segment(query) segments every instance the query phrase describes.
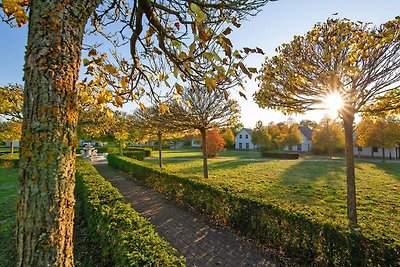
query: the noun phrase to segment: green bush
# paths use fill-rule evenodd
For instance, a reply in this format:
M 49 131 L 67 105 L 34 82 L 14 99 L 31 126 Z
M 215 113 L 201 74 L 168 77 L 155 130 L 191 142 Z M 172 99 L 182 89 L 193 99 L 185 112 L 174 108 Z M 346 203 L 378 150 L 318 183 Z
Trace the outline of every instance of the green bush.
M 171 174 L 141 162 L 124 157 L 109 155 L 108 159 L 110 165 L 129 173 L 135 178 L 156 189 L 172 197 L 189 205 L 197 210 L 206 214 L 212 219 L 244 233 L 260 243 L 269 245 L 284 251 L 289 256 L 302 258 L 307 265 L 338 266 L 400 266 L 400 244 L 390 239 L 375 239 L 369 238 L 360 233 L 354 232 L 323 222 L 311 219 L 302 214 L 287 210 L 259 199 L 243 194 L 237 193 L 215 186 L 210 185 L 200 180 L 191 179 L 187 177 Z
M 81 207 L 81 211 L 86 219 L 88 226 L 88 231 L 91 239 L 100 246 L 105 259 L 110 259 L 106 266 L 184 266 L 185 260 L 183 257 L 177 257 L 175 249 L 171 247 L 168 243 L 155 232 L 153 227 L 148 220 L 140 216 L 129 204 L 125 204 L 123 200 L 123 196 L 108 182 L 101 176 L 97 172 L 90 164 L 82 159 L 77 158 L 76 185 L 77 207 Z
M 17 153 L 6 153 L 8 154 L 4 154 L 0 155 L 0 168 L 18 168 L 19 166 L 19 154 Z
M 272 152 L 262 151 L 261 153 L 262 157 L 274 158 L 285 159 L 299 159 L 300 155 L 299 153 L 288 153 Z
M 128 152 L 135 151 L 144 151 L 145 153 L 145 157 L 147 157 L 151 156 L 152 150 L 151 148 L 147 148 L 133 147 L 126 147 L 128 148 L 124 149 L 124 154 L 125 156 L 125 151 L 130 151 Z
M 114 147 L 96 147 L 97 152 L 100 153 L 118 153 L 118 148 Z
M 123 155 L 130 158 L 142 161 L 146 156 L 146 152 L 142 150 L 138 150 L 134 151 L 123 151 Z

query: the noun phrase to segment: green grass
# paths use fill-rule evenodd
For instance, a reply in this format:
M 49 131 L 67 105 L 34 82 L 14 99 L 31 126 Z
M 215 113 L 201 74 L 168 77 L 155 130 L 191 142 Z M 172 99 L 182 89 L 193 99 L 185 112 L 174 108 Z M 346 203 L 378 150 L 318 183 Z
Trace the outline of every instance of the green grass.
M 17 187 L 18 173 L 18 169 L 4 168 L 0 168 L 0 205 L 1 209 L 0 216 L 0 266 L 5 267 L 12 266 L 16 266 L 16 242 L 15 238 L 16 204 Z
M 6 147 L 2 146 L 1 148 L 0 146 L 0 153 L 9 153 L 10 151 L 10 147 Z M 18 147 L 14 147 L 14 154 L 16 151 L 17 153 L 19 149 Z
M 195 148 L 191 149 L 186 149 L 168 150 L 164 150 L 161 155 L 165 158 L 181 158 L 194 159 L 198 158 L 198 159 L 202 158 L 202 150 L 199 148 Z M 219 153 L 217 159 L 222 159 L 228 157 L 231 159 L 260 159 L 262 154 L 258 151 L 246 150 L 226 150 L 228 151 L 223 151 Z M 158 150 L 153 150 L 151 157 L 154 158 L 158 158 Z
M 209 178 L 205 182 L 233 191 L 259 198 L 268 203 L 273 203 L 290 210 L 299 211 L 315 219 L 346 227 L 347 223 L 346 214 L 346 181 L 345 162 L 339 161 L 273 160 L 262 162 L 239 161 L 233 160 L 217 160 L 209 160 Z M 362 230 L 367 236 L 388 237 L 400 242 L 398 231 L 400 227 L 400 164 L 392 163 L 378 163 L 356 162 L 356 179 L 359 223 Z M 180 161 L 174 161 L 164 161 L 164 168 L 170 172 L 183 174 L 196 179 L 202 179 L 202 160 Z M 148 161 L 149 164 L 158 165 L 153 161 Z

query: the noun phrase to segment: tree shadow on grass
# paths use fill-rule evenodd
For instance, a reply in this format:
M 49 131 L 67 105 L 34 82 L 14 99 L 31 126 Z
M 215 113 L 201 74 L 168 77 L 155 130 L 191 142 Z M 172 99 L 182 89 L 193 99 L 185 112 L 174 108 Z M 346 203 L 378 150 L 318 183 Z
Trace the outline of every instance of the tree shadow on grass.
M 345 166 L 344 162 L 332 161 L 299 161 L 286 169 L 285 169 L 280 176 L 280 181 L 277 181 L 273 186 L 269 188 L 267 194 L 274 195 L 274 197 L 290 204 L 291 203 L 302 206 L 311 206 L 336 205 L 342 207 L 345 202 L 345 197 L 346 191 L 345 184 Z
M 379 162 L 374 163 L 370 163 L 373 164 L 378 168 L 388 174 L 396 178 L 397 181 L 400 181 L 400 163 L 392 163 L 386 162 L 388 163 L 381 162 Z

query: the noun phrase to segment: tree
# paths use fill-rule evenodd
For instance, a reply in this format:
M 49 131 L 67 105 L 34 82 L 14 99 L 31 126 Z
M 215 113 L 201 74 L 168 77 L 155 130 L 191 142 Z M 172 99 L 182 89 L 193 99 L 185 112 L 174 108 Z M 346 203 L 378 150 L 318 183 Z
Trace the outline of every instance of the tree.
M 301 133 L 299 129 L 299 125 L 297 123 L 293 123 L 287 126 L 287 132 L 285 140 L 285 145 L 289 147 L 290 148 L 293 146 L 300 144 L 302 142 L 302 138 Z
M 223 137 L 220 133 L 218 129 L 209 129 L 211 130 L 207 130 L 207 157 L 209 158 L 213 158 L 217 156 L 219 152 L 224 150 L 226 143 Z
M 305 120 L 302 120 L 300 121 L 299 126 L 304 126 L 310 128 L 308 129 L 313 129 L 318 123 L 316 121 L 304 119 Z
M 19 120 L 23 119 L 22 118 L 22 111 L 21 113 L 23 102 L 23 89 L 21 85 L 16 84 L 14 85 L 8 85 L 0 87 L 0 104 L 1 102 L 0 111 L 0 116 L 2 116 L 8 118 L 13 118 Z
M 344 138 L 343 127 L 340 123 L 336 122 L 327 116 L 322 119 L 320 123 L 315 126 L 313 130 L 312 141 L 313 146 L 312 150 L 316 153 L 327 153 L 331 159 L 334 152 L 344 149 Z
M 237 101 L 229 99 L 229 94 L 225 91 L 213 90 L 209 90 L 205 87 L 197 87 L 195 84 L 190 87 L 188 87 L 183 91 L 179 100 L 179 104 L 173 102 L 169 111 L 169 115 L 176 126 L 188 129 L 195 129 L 199 130 L 202 137 L 201 141 L 203 153 L 203 173 L 205 178 L 208 178 L 207 157 L 207 129 L 228 127 L 235 124 L 237 122 L 240 111 Z
M 357 126 L 357 144 L 364 147 L 369 146 L 374 147 L 378 147 L 382 148 L 382 161 L 385 162 L 385 149 L 390 149 L 394 147 L 400 140 L 400 124 L 399 120 L 394 117 L 378 117 L 373 119 L 369 118 L 364 118 Z
M 10 142 L 10 153 L 14 153 L 14 149 L 13 145 L 14 141 L 16 141 L 20 140 L 21 134 L 21 121 L 10 120 L 8 121 L 0 122 L 0 141 L 3 142 Z
M 256 144 L 262 151 L 270 149 L 272 144 L 272 140 L 271 136 L 268 131 L 268 129 L 266 126 L 265 127 L 261 121 L 258 121 L 254 129 L 252 129 L 252 140 L 251 138 L 252 143 Z
M 231 128 L 224 128 L 222 132 L 223 139 L 224 139 L 226 144 L 226 148 L 234 148 L 235 144 L 235 137 Z
M 29 8 L 29 31 L 24 70 L 24 87 L 23 128 L 21 146 L 19 189 L 17 216 L 18 266 L 73 265 L 73 248 L 72 244 L 74 211 L 74 187 L 76 132 L 78 116 L 77 109 L 77 91 L 76 84 L 78 76 L 84 29 L 87 24 L 98 30 L 104 29 L 106 25 L 119 21 L 123 23 L 121 34 L 130 47 L 133 63 L 130 72 L 132 80 L 122 82 L 121 87 L 114 95 L 114 101 L 119 105 L 121 96 L 124 92 L 124 84 L 130 82 L 138 93 L 141 87 L 136 82 L 147 82 L 150 75 L 146 75 L 148 58 L 162 56 L 168 64 L 184 77 L 197 78 L 193 74 L 198 67 L 195 59 L 201 57 L 209 62 L 224 62 L 223 58 L 214 57 L 215 53 L 207 54 L 210 42 L 217 43 L 229 57 L 235 54 L 230 41 L 226 36 L 232 29 L 220 27 L 228 21 L 239 27 L 239 21 L 248 15 L 253 15 L 268 1 L 226 1 L 219 3 L 212 1 L 157 1 L 144 0 L 134 1 L 131 5 L 124 1 L 109 1 L 91 0 L 63 2 L 52 0 L 38 1 L 34 0 L 28 1 L 12 0 L 2 2 L 0 14 L 3 20 L 12 23 L 14 18 L 18 26 L 27 22 L 25 11 Z M 216 82 L 223 83 L 222 68 L 216 68 L 205 81 L 213 86 Z M 139 44 L 143 46 L 143 51 L 151 53 L 144 58 L 140 58 Z M 194 46 L 184 44 L 182 40 L 196 40 Z M 243 64 L 237 64 L 236 68 L 251 73 Z M 114 69 L 108 65 L 109 72 L 114 74 Z M 93 18 L 90 24 L 87 23 L 89 17 Z M 98 9 L 100 3 L 104 4 Z M 42 194 L 35 192 L 47 192 Z
M 347 172 L 347 213 L 351 227 L 357 224 L 355 179 L 354 164 L 353 142 L 354 118 L 355 114 L 365 112 L 369 113 L 385 110 L 398 109 L 400 105 L 398 100 L 389 99 L 391 92 L 395 92 L 395 84 L 400 81 L 399 69 L 400 65 L 400 32 L 399 27 L 400 19 L 399 17 L 378 27 L 371 27 L 368 23 L 354 22 L 346 20 L 329 19 L 324 23 L 317 24 L 304 36 L 296 36 L 289 44 L 285 44 L 278 48 L 279 55 L 265 60 L 260 78 L 260 89 L 255 95 L 256 102 L 262 107 L 267 107 L 289 113 L 299 113 L 315 109 L 320 109 L 324 98 L 332 94 L 339 94 L 343 101 L 343 106 L 339 111 L 345 129 L 345 144 Z M 369 106 L 379 100 L 389 104 L 385 106 Z

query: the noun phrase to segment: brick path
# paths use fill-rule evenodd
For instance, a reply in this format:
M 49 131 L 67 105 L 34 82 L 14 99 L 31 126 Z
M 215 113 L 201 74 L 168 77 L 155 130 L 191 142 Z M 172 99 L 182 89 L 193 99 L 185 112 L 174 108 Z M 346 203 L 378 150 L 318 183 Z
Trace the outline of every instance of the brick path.
M 177 249 L 180 254 L 186 257 L 188 266 L 227 266 L 231 267 L 244 266 L 280 266 L 279 264 L 263 256 L 251 243 L 232 233 L 222 228 L 210 225 L 206 220 L 199 218 L 172 204 L 161 194 L 152 189 L 147 188 L 127 179 L 127 175 L 107 165 L 107 162 L 93 162 L 93 164 L 99 172 L 104 177 L 120 190 L 125 197 L 126 202 L 130 202 L 134 209 L 150 220 L 155 227 L 157 232 L 167 240 L 171 245 Z

